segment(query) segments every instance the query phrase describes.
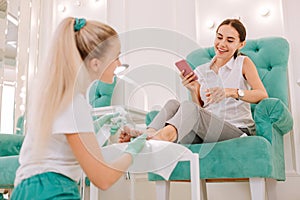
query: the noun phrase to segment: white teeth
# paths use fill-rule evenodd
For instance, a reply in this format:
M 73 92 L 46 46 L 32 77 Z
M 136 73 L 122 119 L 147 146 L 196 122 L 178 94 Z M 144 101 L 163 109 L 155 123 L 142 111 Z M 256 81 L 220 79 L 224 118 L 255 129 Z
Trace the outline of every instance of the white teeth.
M 227 50 L 218 49 L 219 51 L 224 52 Z

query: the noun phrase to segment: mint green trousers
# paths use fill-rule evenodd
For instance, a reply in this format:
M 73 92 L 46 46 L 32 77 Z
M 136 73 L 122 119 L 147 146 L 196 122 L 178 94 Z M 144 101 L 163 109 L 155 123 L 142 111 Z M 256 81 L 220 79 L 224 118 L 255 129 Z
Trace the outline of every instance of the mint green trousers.
M 11 196 L 11 200 L 68 200 L 80 200 L 80 196 L 77 183 L 71 179 L 63 175 L 57 173 L 51 172 L 47 172 L 40 174 L 36 175 L 24 180 L 18 185 L 14 189 Z

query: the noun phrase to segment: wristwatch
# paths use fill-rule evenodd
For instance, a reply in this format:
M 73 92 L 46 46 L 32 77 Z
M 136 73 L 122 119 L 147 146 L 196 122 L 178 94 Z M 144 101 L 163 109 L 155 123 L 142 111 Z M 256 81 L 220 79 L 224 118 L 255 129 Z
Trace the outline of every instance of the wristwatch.
M 237 91 L 238 95 L 238 99 L 242 99 L 245 95 L 245 94 L 244 90 L 238 89 Z

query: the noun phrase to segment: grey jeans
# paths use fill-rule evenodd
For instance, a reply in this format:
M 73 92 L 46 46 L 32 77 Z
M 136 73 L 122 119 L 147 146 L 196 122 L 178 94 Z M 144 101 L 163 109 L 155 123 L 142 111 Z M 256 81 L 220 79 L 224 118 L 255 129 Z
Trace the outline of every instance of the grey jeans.
M 243 134 L 243 131 L 231 124 L 219 118 L 215 115 L 207 111 L 201 107 L 190 101 L 185 101 L 180 103 L 176 100 L 169 100 L 149 125 L 148 128 L 153 128 L 157 130 L 161 129 L 168 124 L 174 126 L 177 130 L 178 137 L 176 142 L 188 144 L 205 142 L 204 143 L 221 141 L 239 137 Z

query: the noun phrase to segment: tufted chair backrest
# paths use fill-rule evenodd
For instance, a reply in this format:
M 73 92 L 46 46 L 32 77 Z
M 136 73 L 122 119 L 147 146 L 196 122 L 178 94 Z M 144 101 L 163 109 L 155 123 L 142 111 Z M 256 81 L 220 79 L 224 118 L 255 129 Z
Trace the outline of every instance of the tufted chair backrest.
M 105 83 L 99 80 L 93 82 L 89 88 L 88 90 L 88 94 L 87 98 L 89 102 L 92 106 L 94 108 L 100 107 L 109 106 L 111 105 L 111 101 L 114 88 L 116 84 L 116 78 L 114 78 L 114 82 L 110 84 L 109 83 Z
M 287 70 L 289 55 L 289 44 L 286 39 L 279 37 L 266 37 L 268 38 L 263 38 L 251 40 L 247 40 L 245 47 L 240 51 L 244 54 L 251 58 L 257 68 L 260 77 L 268 93 L 269 97 L 274 98 L 278 98 L 284 102 L 284 104 L 288 105 L 288 89 Z M 187 57 L 189 64 L 194 68 L 202 64 L 209 62 L 215 55 L 214 49 L 213 47 L 209 47 L 196 50 L 190 53 Z

